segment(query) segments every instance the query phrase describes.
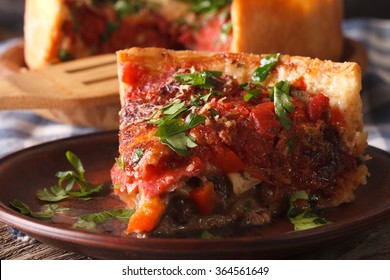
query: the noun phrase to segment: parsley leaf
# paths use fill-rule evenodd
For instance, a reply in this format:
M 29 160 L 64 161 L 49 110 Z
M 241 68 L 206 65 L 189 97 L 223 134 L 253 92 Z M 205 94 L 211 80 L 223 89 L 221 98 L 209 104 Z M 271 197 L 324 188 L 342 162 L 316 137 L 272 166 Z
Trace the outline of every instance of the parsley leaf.
M 64 49 L 60 49 L 60 51 L 59 51 L 57 56 L 59 60 L 63 62 L 67 61 L 72 60 L 72 56 L 69 50 Z
M 244 212 L 248 213 L 249 212 L 252 210 L 252 207 L 250 202 L 248 201 L 247 201 L 243 204 L 243 208 Z
M 177 81 L 184 85 L 200 86 L 202 88 L 212 88 L 213 86 L 213 81 L 217 78 L 221 77 L 222 73 L 222 72 L 218 71 L 214 71 L 204 70 L 202 71 L 193 73 L 189 73 L 177 74 L 174 77 Z
M 105 223 L 106 222 L 112 219 L 117 219 L 122 221 L 127 222 L 133 214 L 135 210 L 125 209 L 115 209 L 113 210 L 109 210 L 86 214 L 80 215 L 79 219 L 77 221 L 73 226 L 73 228 L 77 229 L 90 230 L 95 229 L 97 224 Z
M 10 203 L 12 207 L 18 210 L 21 214 L 33 217 L 44 220 L 49 220 L 53 217 L 55 213 L 66 211 L 70 209 L 71 208 L 68 208 L 62 207 L 57 204 L 48 204 L 44 205 L 42 210 L 37 212 L 32 211 L 30 207 L 26 204 L 19 200 L 15 199 Z
M 70 195 L 77 197 L 84 200 L 90 199 L 90 195 L 99 192 L 102 188 L 102 184 L 98 185 L 94 185 L 89 182 L 85 180 L 85 170 L 81 161 L 75 154 L 70 151 L 66 151 L 66 157 L 71 165 L 76 169 L 74 170 L 57 172 L 55 176 L 59 178 L 57 185 L 47 188 L 41 189 L 37 191 L 37 196 L 39 200 L 53 202 L 62 200 L 66 198 Z M 76 185 L 79 186 L 79 190 L 72 190 Z M 68 183 L 64 186 L 65 181 Z
M 252 98 L 257 98 L 261 95 L 261 91 L 257 89 L 253 89 L 255 90 L 251 90 L 246 93 L 243 97 L 243 98 L 245 102 L 249 102 Z
M 290 129 L 291 125 L 291 120 L 287 114 L 293 112 L 295 107 L 291 100 L 290 91 L 290 83 L 287 81 L 278 81 L 272 89 L 272 92 L 270 98 L 274 101 L 275 109 L 275 113 L 281 125 L 285 129 Z
M 228 39 L 228 36 L 232 29 L 232 22 L 230 19 L 229 21 L 223 24 L 221 29 L 220 38 L 220 39 L 222 43 L 226 43 Z
M 115 158 L 115 161 L 121 171 L 124 171 L 125 169 L 125 161 L 123 155 L 119 156 L 121 157 Z
M 142 157 L 144 153 L 144 149 L 142 148 L 138 148 L 133 152 L 132 161 L 133 163 L 137 163 Z
M 213 108 L 211 107 L 209 110 L 210 113 L 212 117 L 214 117 L 219 116 L 219 112 Z
M 253 84 L 257 84 L 265 81 L 265 80 L 278 62 L 280 54 L 276 53 L 277 54 L 272 54 L 267 56 L 260 61 L 260 65 L 259 67 L 255 69 L 254 73 L 251 79 Z
M 203 231 L 201 234 L 201 239 L 214 239 L 216 238 L 213 234 L 208 231 Z
M 244 83 L 240 84 L 240 86 L 241 88 L 246 90 L 250 90 L 251 87 L 250 87 L 249 83 Z
M 150 123 L 162 126 L 165 122 L 172 120 L 185 111 L 188 110 L 188 106 L 186 106 L 184 101 L 182 102 L 176 101 L 162 108 L 161 110 L 164 116 L 164 117 L 159 119 L 155 121 L 150 121 Z
M 113 32 L 117 30 L 117 28 L 118 30 L 120 25 L 117 23 L 112 21 L 108 21 L 110 22 L 107 22 L 105 29 L 101 35 L 100 33 L 100 40 L 103 42 L 107 42 L 110 38 Z
M 206 13 L 211 14 L 209 13 L 214 13 L 220 9 L 232 3 L 232 0 L 182 0 L 180 1 L 190 3 L 192 4 L 191 9 L 193 12 L 198 13 Z
M 197 126 L 202 123 L 206 120 L 206 117 L 201 115 L 191 114 L 189 114 L 186 118 L 184 125 L 185 128 L 186 126 L 186 130 L 189 130 Z
M 68 195 L 66 191 L 62 188 L 57 185 L 55 185 L 49 188 L 46 188 L 38 190 L 36 194 L 38 198 L 39 199 L 43 201 L 55 202 L 60 201 L 68 197 Z
M 155 112 L 149 120 L 149 122 L 158 126 L 155 136 L 159 137 L 161 142 L 166 145 L 179 154 L 185 156 L 188 154 L 188 148 L 193 148 L 197 146 L 195 139 L 185 132 L 206 121 L 206 117 L 192 113 L 188 114 L 184 121 L 178 116 L 192 108 L 186 105 L 184 101 L 176 101 L 160 109 L 163 116 L 157 120 L 151 120 L 156 114 Z M 222 72 L 216 71 L 203 70 L 195 73 L 191 73 L 175 74 L 174 79 L 184 85 L 198 86 L 198 87 L 209 90 L 207 94 L 197 93 L 197 96 L 191 96 L 191 106 L 200 106 L 207 103 L 210 97 L 214 94 L 221 94 L 221 93 L 214 91 L 214 84 L 218 78 L 222 76 Z
M 133 214 L 135 210 L 127 209 L 116 209 L 112 210 L 107 210 L 99 212 L 87 214 L 80 215 L 80 219 L 87 221 L 92 221 L 96 223 L 103 223 L 113 218 L 118 219 L 122 221 L 128 221 Z
M 79 219 L 73 224 L 72 228 L 74 229 L 81 230 L 92 230 L 96 229 L 96 223 L 92 221 L 87 221 L 80 219 Z
M 124 19 L 126 17 L 131 14 L 138 13 L 144 8 L 145 8 L 147 4 L 146 1 L 142 0 L 117 0 L 114 5 L 114 9 L 117 15 L 120 19 Z
M 185 156 L 188 154 L 188 148 L 192 148 L 197 147 L 193 137 L 184 132 L 191 129 L 202 123 L 206 120 L 205 116 L 193 114 L 189 114 L 186 118 L 184 123 L 178 119 L 174 119 L 166 121 L 162 126 L 161 124 L 154 135 L 159 137 L 161 142 L 169 146 L 173 150 L 179 154 Z
M 304 191 L 300 191 L 289 196 L 290 207 L 288 211 L 287 215 L 290 221 L 294 225 L 294 229 L 297 231 L 309 229 L 321 226 L 327 224 L 332 223 L 322 218 L 317 215 L 314 208 L 307 208 L 303 210 L 296 207 L 294 202 L 300 199 L 308 200 L 308 194 Z
M 177 101 L 175 102 L 170 104 L 162 108 L 162 111 L 164 115 L 170 115 L 175 117 L 176 116 L 180 113 L 186 110 L 187 108 L 184 101 L 183 102 L 179 102 Z

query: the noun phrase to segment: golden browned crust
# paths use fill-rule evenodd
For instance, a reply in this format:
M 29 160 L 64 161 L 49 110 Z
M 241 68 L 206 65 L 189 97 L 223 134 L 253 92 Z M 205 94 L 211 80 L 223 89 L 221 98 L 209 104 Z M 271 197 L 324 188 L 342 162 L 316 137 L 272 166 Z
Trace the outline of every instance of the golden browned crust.
M 277 0 L 269 1 L 247 0 L 233 0 L 232 11 L 233 37 L 231 51 L 236 52 L 267 53 L 271 53 L 278 52 L 293 55 L 300 55 L 323 59 L 328 59 L 336 61 L 342 57 L 343 39 L 341 27 L 342 17 L 342 0 L 313 0 L 309 1 L 295 0 Z
M 37 69 L 47 65 L 58 52 L 61 46 L 62 35 L 61 26 L 68 13 L 68 9 L 65 5 L 63 0 L 54 0 L 50 1 L 42 0 L 26 0 L 25 8 L 24 27 L 25 58 L 27 65 L 30 69 Z
M 359 65 L 350 62 L 340 63 L 298 56 L 281 55 L 279 62 L 273 71 L 264 82 L 264 86 L 271 85 L 280 80 L 286 80 L 292 83 L 301 80 L 307 85 L 307 91 L 314 94 L 322 93 L 329 98 L 331 107 L 337 107 L 345 119 L 345 125 L 340 133 L 348 153 L 364 161 L 363 154 L 367 144 L 367 133 L 363 131 L 362 106 L 360 95 L 361 85 L 361 71 Z M 258 55 L 239 53 L 216 53 L 208 52 L 176 51 L 154 48 L 132 48 L 117 52 L 118 61 L 119 65 L 129 61 L 133 64 L 140 65 L 149 71 L 160 72 L 167 66 L 186 68 L 194 67 L 199 70 L 208 70 L 221 71 L 236 78 L 240 82 L 248 82 L 254 71 L 258 66 L 260 60 L 266 55 Z M 367 167 L 362 163 L 355 172 L 344 177 L 337 187 L 338 191 L 331 200 L 322 202 L 323 206 L 334 206 L 344 202 L 350 201 L 354 199 L 353 190 L 360 184 L 366 184 Z M 120 89 L 122 106 L 125 102 L 125 93 L 130 85 L 120 82 Z M 121 77 L 121 67 L 119 67 L 119 76 Z

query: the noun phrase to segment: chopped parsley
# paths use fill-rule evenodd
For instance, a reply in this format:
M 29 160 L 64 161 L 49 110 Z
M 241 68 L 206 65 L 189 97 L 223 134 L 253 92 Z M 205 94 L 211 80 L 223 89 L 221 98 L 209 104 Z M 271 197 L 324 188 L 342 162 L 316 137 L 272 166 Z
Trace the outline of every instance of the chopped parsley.
M 115 158 L 115 161 L 118 166 L 120 170 L 124 171 L 125 169 L 125 161 L 123 156 L 122 154 L 119 158 Z
M 182 113 L 188 110 L 189 108 L 190 107 L 186 106 L 184 101 L 182 102 L 176 101 L 166 106 L 161 109 L 161 112 L 163 116 L 162 118 L 155 120 L 153 120 L 154 116 L 158 113 L 156 112 L 149 118 L 149 122 L 156 125 L 162 126 L 166 122 L 176 118 L 178 116 Z
M 112 219 L 116 219 L 127 222 L 133 214 L 135 210 L 123 209 L 113 209 L 115 210 L 110 210 L 102 211 L 94 213 L 80 215 L 79 219 L 76 222 L 72 227 L 76 229 L 87 230 L 91 230 L 95 229 L 97 224 L 101 224 L 106 222 Z
M 213 14 L 222 8 L 232 3 L 232 0 L 181 0 L 179 1 L 190 3 L 191 5 L 191 10 L 196 13 L 200 14 L 204 13 L 209 14 Z
M 204 70 L 203 71 L 192 73 L 190 73 L 176 74 L 174 78 L 179 82 L 184 85 L 187 85 L 198 86 L 202 88 L 207 88 L 209 89 L 214 87 L 213 82 L 214 81 L 218 78 L 222 76 L 222 72 L 218 71 L 214 71 Z
M 146 7 L 147 5 L 146 1 L 142 0 L 117 0 L 114 5 L 114 9 L 117 15 L 120 19 L 124 19 L 126 17 L 131 14 L 135 14 L 139 13 L 142 9 Z
M 304 191 L 300 191 L 289 196 L 289 200 L 290 206 L 287 215 L 291 223 L 293 224 L 296 231 L 305 230 L 325 225 L 331 223 L 325 219 L 320 217 L 316 214 L 316 210 L 314 207 L 310 207 L 303 210 L 295 206 L 295 202 L 300 199 L 307 200 L 309 199 L 307 193 Z
M 295 107 L 291 100 L 290 91 L 290 83 L 287 81 L 279 81 L 271 88 L 272 92 L 270 98 L 274 101 L 275 109 L 275 113 L 281 125 L 285 129 L 290 129 L 291 125 L 291 120 L 287 114 L 293 112 Z
M 111 21 L 107 22 L 104 32 L 101 35 L 100 33 L 100 38 L 102 42 L 107 42 L 110 38 L 112 34 L 115 30 L 119 29 L 119 24 L 113 21 Z
M 144 153 L 144 149 L 142 148 L 138 148 L 133 152 L 132 161 L 133 163 L 137 163 L 142 157 Z
M 211 107 L 209 110 L 210 113 L 212 117 L 214 117 L 219 116 L 219 112 L 213 108 Z
M 228 35 L 229 35 L 232 29 L 232 21 L 230 20 L 228 21 L 222 25 L 220 36 L 220 39 L 222 43 L 226 43 L 228 39 Z
M 212 95 L 219 95 L 220 93 L 214 90 L 214 85 L 217 81 L 218 78 L 222 76 L 222 72 L 218 71 L 212 71 L 204 70 L 199 72 L 178 74 L 174 76 L 174 79 L 184 85 L 196 86 L 200 88 L 210 90 L 205 94 L 198 93 L 197 96 L 192 96 L 190 107 L 183 101 L 176 101 L 166 106 L 161 109 L 161 117 L 156 120 L 155 118 L 156 112 L 149 118 L 149 122 L 158 126 L 155 136 L 159 137 L 161 142 L 169 147 L 178 154 L 184 156 L 188 156 L 188 149 L 196 147 L 197 145 L 194 138 L 186 132 L 205 122 L 206 117 L 199 114 L 189 113 L 183 122 L 183 116 L 189 112 L 192 106 L 200 106 L 207 103 L 209 99 Z M 211 114 L 217 113 L 215 110 Z
M 63 62 L 67 61 L 72 60 L 72 57 L 70 51 L 66 49 L 60 49 L 59 53 L 58 54 L 58 59 Z
M 201 234 L 200 238 L 203 239 L 214 239 L 216 238 L 213 234 L 208 231 L 203 231 Z
M 241 88 L 246 90 L 250 90 L 251 88 L 249 84 L 250 83 L 244 83 L 240 84 L 240 86 Z
M 292 152 L 294 149 L 294 141 L 291 139 L 290 138 L 287 142 L 287 146 L 289 151 Z
M 38 190 L 37 195 L 38 199 L 45 201 L 53 202 L 60 201 L 66 199 L 70 195 L 76 197 L 80 199 L 86 200 L 90 199 L 92 195 L 99 192 L 102 188 L 103 184 L 94 185 L 87 181 L 85 177 L 85 170 L 82 163 L 78 157 L 70 151 L 66 151 L 66 157 L 69 162 L 75 170 L 57 172 L 55 176 L 59 178 L 57 184 L 51 187 Z M 74 189 L 77 185 L 79 189 Z
M 69 197 L 69 195 L 75 196 L 84 200 L 90 198 L 89 195 L 98 191 L 101 189 L 102 185 L 94 186 L 89 183 L 85 180 L 85 170 L 79 158 L 73 153 L 67 150 L 66 155 L 69 162 L 74 167 L 75 171 L 67 171 L 57 172 L 57 176 L 59 180 L 58 184 L 51 187 L 38 190 L 37 196 L 40 200 L 49 201 L 57 201 L 65 199 Z M 107 210 L 94 213 L 80 215 L 72 228 L 77 229 L 90 230 L 95 229 L 97 224 L 104 223 L 112 219 L 116 219 L 127 222 L 133 214 L 135 210 L 131 209 L 115 209 L 111 210 Z M 40 211 L 33 211 L 30 206 L 20 200 L 14 199 L 9 205 L 24 215 L 36 218 L 49 222 L 51 221 L 55 214 L 72 210 L 68 207 L 64 207 L 54 203 L 43 205 Z M 74 184 L 78 184 L 80 191 L 73 190 Z M 64 181 L 68 181 L 67 185 L 63 186 Z M 114 188 L 120 188 L 117 184 Z
M 258 98 L 261 94 L 261 91 L 258 89 L 253 89 L 255 90 L 251 90 L 246 93 L 243 97 L 243 98 L 245 102 L 249 102 L 252 98 L 254 99 Z
M 275 53 L 267 56 L 260 61 L 260 67 L 256 68 L 251 79 L 251 80 L 253 84 L 258 84 L 265 81 L 265 80 L 274 68 L 276 65 L 279 59 L 280 54 L 279 53 Z
M 189 130 L 204 122 L 207 118 L 203 116 L 190 113 L 183 123 L 181 119 L 176 119 L 178 118 L 163 121 L 159 126 L 158 130 L 156 131 L 155 136 L 159 137 L 161 142 L 169 146 L 173 150 L 179 154 L 184 156 L 188 155 L 188 148 L 193 148 L 197 146 L 193 137 L 185 132 Z
M 71 208 L 68 208 L 62 207 L 57 204 L 48 204 L 44 205 L 42 210 L 37 212 L 32 211 L 30 207 L 26 204 L 19 200 L 15 199 L 10 203 L 12 207 L 18 210 L 21 214 L 48 221 L 49 220 L 53 217 L 55 213 L 67 211 Z
M 244 212 L 248 213 L 249 212 L 252 210 L 252 207 L 250 202 L 248 201 L 247 201 L 243 204 L 243 208 Z

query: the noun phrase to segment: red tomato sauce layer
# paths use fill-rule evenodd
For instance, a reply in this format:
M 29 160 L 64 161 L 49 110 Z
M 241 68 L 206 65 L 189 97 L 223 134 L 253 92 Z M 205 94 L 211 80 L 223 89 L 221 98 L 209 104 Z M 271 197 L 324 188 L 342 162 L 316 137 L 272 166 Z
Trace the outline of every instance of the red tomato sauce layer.
M 191 112 L 206 117 L 206 121 L 186 132 L 196 141 L 196 147 L 190 148 L 187 156 L 180 155 L 161 142 L 154 134 L 157 129 L 156 125 L 146 120 L 162 108 L 178 100 L 189 106 L 196 96 L 206 96 L 211 90 L 195 86 L 184 86 L 173 78 L 178 69 L 168 69 L 161 77 L 144 69 L 140 72 L 134 71 L 134 66 L 121 65 L 125 69 L 122 80 L 134 82 L 148 75 L 149 83 L 131 87 L 127 93 L 126 103 L 121 113 L 120 152 L 126 162 L 125 170 L 113 169 L 113 181 L 121 185 L 121 191 L 133 192 L 138 191 L 149 197 L 161 196 L 178 188 L 191 178 L 219 174 L 223 176 L 230 173 L 244 172 L 264 183 L 283 189 L 283 193 L 304 190 L 310 195 L 331 196 L 337 181 L 343 174 L 357 169 L 357 160 L 347 153 L 339 132 L 345 123 L 342 113 L 336 108 L 330 106 L 328 97 L 320 92 L 314 94 L 305 92 L 306 86 L 301 80 L 291 84 L 290 94 L 294 109 L 288 116 L 292 126 L 288 129 L 283 128 L 275 112 L 275 103 L 271 101 L 268 89 L 262 89 L 259 96 L 245 102 L 244 97 L 254 86 L 245 90 L 233 77 L 224 75 L 215 79 L 213 92 L 206 101 L 199 106 L 192 107 Z M 142 159 L 136 162 L 132 160 L 135 149 L 143 149 Z M 123 171 L 127 176 L 117 175 Z M 190 70 L 179 70 L 181 74 Z M 182 115 L 183 122 L 186 116 Z

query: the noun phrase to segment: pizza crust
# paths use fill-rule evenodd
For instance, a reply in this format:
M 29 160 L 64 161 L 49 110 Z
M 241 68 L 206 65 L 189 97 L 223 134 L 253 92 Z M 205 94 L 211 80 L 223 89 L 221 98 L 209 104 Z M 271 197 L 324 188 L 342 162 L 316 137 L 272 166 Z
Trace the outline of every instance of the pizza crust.
M 45 0 L 26 0 L 25 6 L 24 29 L 25 59 L 30 69 L 38 69 L 48 64 L 59 51 L 62 37 L 61 25 L 69 12 L 63 0 L 53 0 L 49 1 Z
M 338 205 L 344 202 L 352 201 L 354 197 L 353 191 L 361 184 L 366 184 L 366 179 L 368 172 L 365 162 L 364 150 L 367 146 L 367 133 L 363 131 L 362 103 L 360 98 L 361 82 L 361 70 L 357 63 L 349 62 L 340 63 L 298 56 L 281 55 L 278 64 L 262 85 L 265 86 L 272 85 L 281 80 L 287 80 L 293 84 L 300 80 L 306 84 L 308 92 L 314 94 L 322 93 L 329 98 L 330 107 L 337 107 L 345 119 L 345 124 L 340 132 L 345 149 L 348 154 L 360 159 L 363 163 L 358 166 L 356 172 L 349 174 L 337 184 L 336 191 L 332 199 L 322 202 L 323 206 L 329 207 Z M 220 71 L 237 79 L 239 83 L 248 82 L 254 71 L 259 66 L 260 60 L 266 56 L 241 53 L 217 53 L 209 52 L 177 51 L 155 48 L 132 48 L 117 52 L 120 78 L 121 76 L 121 64 L 128 62 L 134 65 L 140 65 L 155 75 L 164 71 L 168 68 L 193 68 L 197 71 L 205 70 Z M 120 82 L 120 91 L 122 106 L 125 107 L 127 101 L 125 97 L 128 90 L 132 90 L 134 85 L 130 85 Z M 153 85 L 148 90 L 154 91 Z
M 265 53 L 273 53 L 278 52 L 293 55 L 298 55 L 307 56 L 315 58 L 326 59 L 337 61 L 341 59 L 343 47 L 343 39 L 341 27 L 343 11 L 342 1 L 338 0 L 313 0 L 309 1 L 295 0 L 277 0 L 269 1 L 247 0 L 235 0 L 232 5 L 231 14 L 232 12 L 233 35 L 231 51 L 236 52 Z

